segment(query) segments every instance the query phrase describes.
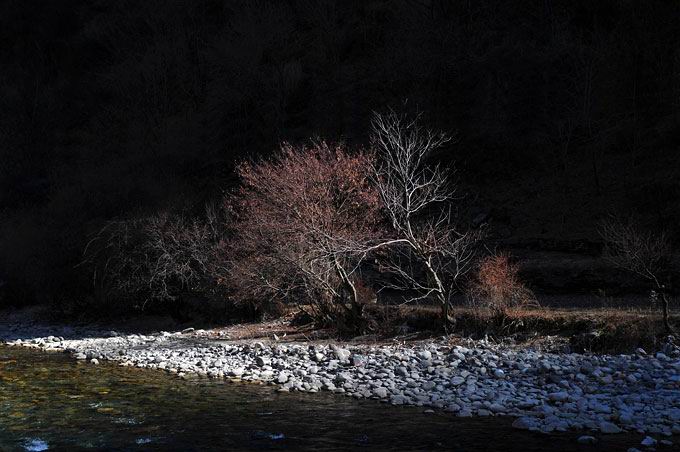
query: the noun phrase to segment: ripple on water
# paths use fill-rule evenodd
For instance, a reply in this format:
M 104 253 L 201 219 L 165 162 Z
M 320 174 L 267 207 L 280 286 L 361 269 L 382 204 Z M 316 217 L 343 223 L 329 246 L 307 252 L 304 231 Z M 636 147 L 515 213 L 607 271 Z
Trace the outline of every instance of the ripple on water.
M 48 443 L 40 439 L 26 439 L 22 445 L 25 450 L 31 452 L 37 452 L 44 451 L 49 449 Z

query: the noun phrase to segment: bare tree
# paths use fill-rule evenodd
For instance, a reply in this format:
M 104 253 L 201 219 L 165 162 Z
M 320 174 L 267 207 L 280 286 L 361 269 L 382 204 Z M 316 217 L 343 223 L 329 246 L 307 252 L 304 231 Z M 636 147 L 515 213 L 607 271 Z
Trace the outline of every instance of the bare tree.
M 445 329 L 449 323 L 449 309 L 451 297 L 456 293 L 458 280 L 470 270 L 479 236 L 479 230 L 464 230 L 460 228 L 454 203 L 457 186 L 450 181 L 448 172 L 438 164 L 430 165 L 428 159 L 433 151 L 452 140 L 448 135 L 421 128 L 418 115 L 413 120 L 392 111 L 385 115 L 375 114 L 372 122 L 373 144 L 378 154 L 378 160 L 374 168 L 376 186 L 395 235 L 391 240 L 383 241 L 381 246 L 389 245 L 393 251 L 389 256 L 384 268 L 396 277 L 397 282 L 389 283 L 389 287 L 406 291 L 415 291 L 416 295 L 408 300 L 434 298 L 441 308 L 441 319 Z
M 662 310 L 664 327 L 667 333 L 674 334 L 669 321 L 669 304 L 668 281 L 670 276 L 671 248 L 669 237 L 665 231 L 658 233 L 643 230 L 631 220 L 625 221 L 613 218 L 601 223 L 599 231 L 605 242 L 605 258 L 616 266 L 638 275 L 652 283 L 651 298 L 653 302 L 660 298 Z
M 91 269 L 94 286 L 102 297 L 126 300 L 143 308 L 150 301 L 174 301 L 184 294 L 192 292 L 209 292 L 209 286 L 214 286 L 215 264 L 215 250 L 221 233 L 214 210 L 208 207 L 206 218 L 189 220 L 180 215 L 175 215 L 164 212 L 147 216 L 109 222 L 93 236 L 85 248 L 83 264 Z

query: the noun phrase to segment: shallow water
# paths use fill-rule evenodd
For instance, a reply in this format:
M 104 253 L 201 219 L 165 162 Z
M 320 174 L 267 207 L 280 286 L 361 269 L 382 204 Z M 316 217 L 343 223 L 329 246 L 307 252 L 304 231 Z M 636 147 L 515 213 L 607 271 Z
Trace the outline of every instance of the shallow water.
M 76 361 L 64 354 L 42 352 L 25 348 L 0 346 L 0 451 L 79 450 L 171 450 L 192 451 L 245 449 L 344 450 L 363 448 L 367 450 L 418 450 L 449 449 L 474 451 L 539 450 L 583 450 L 589 447 L 577 444 L 578 433 L 547 435 L 518 431 L 510 427 L 512 418 L 457 418 L 449 414 L 424 414 L 422 408 L 398 407 L 326 393 L 310 394 L 278 393 L 273 386 L 219 382 L 212 380 L 181 380 L 162 372 L 119 367 L 109 362 L 96 366 Z M 604 436 L 597 449 L 624 450 L 640 442 L 637 436 Z

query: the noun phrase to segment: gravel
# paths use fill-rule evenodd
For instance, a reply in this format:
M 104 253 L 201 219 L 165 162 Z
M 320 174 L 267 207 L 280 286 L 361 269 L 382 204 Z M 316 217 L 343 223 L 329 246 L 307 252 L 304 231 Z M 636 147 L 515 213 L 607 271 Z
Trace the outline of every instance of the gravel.
M 555 431 L 582 430 L 603 433 L 635 432 L 664 437 L 680 434 L 680 350 L 670 342 L 661 353 L 648 354 L 641 350 L 629 355 L 592 355 L 568 353 L 549 353 L 531 349 L 497 345 L 482 341 L 467 341 L 463 346 L 435 340 L 406 345 L 359 345 L 246 341 L 219 341 L 209 338 L 206 331 L 189 329 L 145 335 L 113 332 L 101 333 L 70 328 L 55 328 L 10 324 L 0 326 L 0 338 L 5 344 L 68 352 L 82 362 L 96 364 L 104 360 L 118 362 L 119 365 L 153 369 L 186 378 L 190 376 L 263 382 L 279 386 L 280 391 L 318 392 L 329 391 L 350 397 L 374 399 L 395 405 L 414 405 L 452 413 L 460 417 L 479 416 L 514 416 L 513 428 L 549 433 Z M 578 442 L 590 443 L 592 436 L 583 435 Z M 650 436 L 642 446 L 658 441 Z

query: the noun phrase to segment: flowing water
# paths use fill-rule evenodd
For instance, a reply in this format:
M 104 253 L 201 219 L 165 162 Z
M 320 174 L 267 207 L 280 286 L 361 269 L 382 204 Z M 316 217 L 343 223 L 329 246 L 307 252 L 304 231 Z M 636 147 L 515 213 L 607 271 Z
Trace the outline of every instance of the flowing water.
M 209 380 L 182 380 L 158 371 L 123 368 L 107 362 L 97 366 L 77 362 L 66 355 L 13 347 L 0 347 L 0 451 L 81 450 L 117 450 L 126 451 L 167 450 L 190 451 L 256 449 L 317 450 L 420 450 L 447 449 L 477 451 L 539 450 L 584 450 L 576 441 L 577 433 L 546 435 L 515 430 L 510 427 L 512 418 L 457 418 L 449 414 L 423 414 L 423 408 L 399 407 L 324 393 L 314 394 L 278 393 L 273 386 L 220 382 Z M 622 450 L 639 443 L 639 439 L 628 436 L 615 435 L 602 438 L 598 448 Z

